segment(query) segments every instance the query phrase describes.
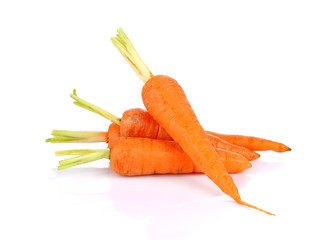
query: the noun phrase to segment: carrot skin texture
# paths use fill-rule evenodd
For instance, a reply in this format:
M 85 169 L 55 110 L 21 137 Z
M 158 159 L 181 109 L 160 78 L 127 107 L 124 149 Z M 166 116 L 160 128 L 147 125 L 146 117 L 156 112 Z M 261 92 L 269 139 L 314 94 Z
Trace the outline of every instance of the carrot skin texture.
M 256 137 L 248 136 L 236 135 L 222 134 L 209 131 L 206 133 L 216 136 L 233 144 L 244 147 L 253 151 L 264 151 L 271 150 L 277 152 L 284 152 L 292 150 L 287 146 L 285 144 L 266 139 Z
M 143 137 L 156 139 L 169 140 L 173 140 L 164 128 L 158 124 L 150 114 L 146 111 L 142 109 L 137 108 L 125 111 L 121 119 L 121 125 L 120 132 L 121 136 L 130 137 Z M 208 134 L 207 134 L 211 142 L 214 147 L 234 152 L 239 154 L 245 157 L 249 160 L 257 159 L 260 155 L 257 153 L 243 147 L 232 144 L 218 137 Z
M 241 147 L 237 145 L 232 144 L 218 137 L 214 136 L 210 134 L 207 134 L 207 136 L 211 142 L 214 147 L 219 148 L 220 148 L 237 153 L 245 157 L 249 160 L 254 160 L 260 157 L 260 154 L 257 153 L 244 147 Z
M 238 173 L 243 171 L 253 166 L 249 163 L 248 159 L 243 156 L 232 151 L 224 150 L 226 149 L 215 148 L 216 151 L 223 163 L 228 173 Z M 112 123 L 109 128 L 109 135 L 108 148 L 111 149 L 114 138 L 120 138 L 119 128 L 120 126 L 114 123 Z M 172 147 L 172 151 L 177 149 L 180 151 L 183 151 L 179 147 L 174 146 L 177 145 L 165 131 L 165 135 L 169 137 L 170 140 L 163 140 L 158 136 L 159 139 L 154 139 L 155 135 L 151 136 L 154 138 L 147 138 L 155 141 L 159 141 L 171 142 Z M 131 136 L 124 136 L 130 138 L 132 137 L 143 138 L 143 136 L 137 136 L 142 134 L 145 131 L 138 132 L 140 131 L 134 131 L 135 135 L 130 132 L 129 133 Z M 146 111 L 142 110 L 141 113 L 147 113 L 143 115 L 148 118 L 149 115 L 157 127 L 159 124 L 153 120 L 153 118 Z M 195 172 L 202 172 L 196 165 L 194 166 Z M 180 160 L 174 156 L 170 156 L 170 158 L 175 159 L 178 161 Z M 138 110 L 137 116 L 142 115 Z M 183 156 L 182 159 L 189 157 L 184 153 L 187 156 Z M 175 154 L 182 154 L 179 152 Z M 138 126 L 141 124 L 135 124 Z M 166 146 L 168 148 L 168 142 Z M 152 151 L 150 148 L 148 151 Z M 159 158 L 157 161 L 161 161 Z M 146 143 L 150 141 L 145 141 Z M 148 131 L 151 133 L 152 131 Z M 191 159 L 188 160 L 191 161 Z M 130 119 L 132 118 L 127 118 Z
M 172 142 L 166 141 L 159 141 L 147 138 L 128 138 L 120 137 L 114 141 L 111 151 L 110 164 L 110 168 L 116 173 L 127 176 L 134 176 L 158 174 L 193 173 L 195 169 L 192 161 L 187 161 L 187 158 L 183 158 L 184 152 L 178 150 L 178 144 L 171 145 Z
M 197 173 L 201 173 L 201 171 L 183 151 L 179 145 L 175 141 L 158 140 L 147 138 L 120 137 L 115 139 L 113 142 L 111 150 L 110 165 L 111 169 L 115 172 L 127 176 L 134 176 L 158 174 L 174 174 Z M 225 155 L 223 162 L 226 167 L 231 173 L 235 173 L 243 171 L 252 166 L 244 157 L 223 150 L 217 149 L 217 154 L 223 157 Z
M 157 139 L 168 140 L 173 140 L 164 129 L 152 118 L 148 112 L 142 109 L 137 108 L 135 109 L 131 109 L 124 112 L 122 117 L 120 127 L 121 125 L 120 132 L 121 136 L 130 137 L 141 137 Z
M 183 150 L 202 171 L 225 193 L 239 203 L 241 200 L 238 190 L 233 180 L 226 170 L 218 155 L 213 147 L 206 134 L 199 122 L 191 106 L 186 97 L 185 93 L 175 79 L 160 74 L 149 79 L 144 85 L 142 91 L 142 98 L 145 106 L 150 114 L 169 134 L 181 147 Z
M 111 147 L 112 149 L 112 144 L 115 139 L 119 137 L 120 137 L 120 127 L 119 125 L 115 123 L 111 123 L 109 126 L 108 132 L 108 136 L 107 141 L 109 150 Z

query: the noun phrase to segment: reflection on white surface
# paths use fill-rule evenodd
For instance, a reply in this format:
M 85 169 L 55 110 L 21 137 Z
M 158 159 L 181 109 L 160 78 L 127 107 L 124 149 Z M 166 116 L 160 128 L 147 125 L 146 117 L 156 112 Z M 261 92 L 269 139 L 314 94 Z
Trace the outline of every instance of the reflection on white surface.
M 133 219 L 147 219 L 146 230 L 147 239 L 178 239 L 178 237 L 187 237 L 187 235 L 192 233 L 192 229 L 211 218 L 222 217 L 237 205 L 230 199 L 226 200 L 223 193 L 206 176 L 202 174 L 164 175 L 158 175 L 134 177 L 127 177 L 116 174 L 106 167 L 77 167 L 63 171 L 55 171 L 55 177 L 50 180 L 61 189 L 61 195 L 65 196 L 78 204 L 106 202 L 112 205 L 115 210 Z M 239 189 L 243 188 L 250 182 L 251 178 L 247 175 L 248 171 L 238 174 L 231 174 Z
M 262 154 L 260 159 L 252 162 L 253 167 L 239 174 L 231 174 L 244 200 L 270 211 L 278 216 L 273 217 L 237 204 L 224 194 L 204 174 L 163 175 L 132 177 L 121 176 L 111 171 L 108 167 L 108 161 L 102 161 L 92 164 L 60 171 L 53 170 L 54 175 L 49 179 L 48 192 L 50 199 L 54 201 L 57 207 L 54 211 L 50 211 L 51 215 L 61 218 L 60 222 L 67 232 L 74 234 L 70 229 L 71 224 L 76 227 L 92 225 L 102 237 L 105 228 L 110 232 L 109 236 L 119 236 L 123 239 L 134 237 L 138 239 L 198 239 L 206 233 L 210 235 L 205 239 L 215 239 L 220 236 L 228 236 L 232 233 L 235 238 L 241 237 L 245 234 L 259 240 L 261 235 L 270 232 L 270 240 L 278 238 L 279 232 L 272 232 L 273 228 L 287 230 L 290 237 L 297 229 L 296 224 L 303 224 L 301 218 L 293 218 L 300 213 L 310 216 L 316 213 L 323 215 L 319 208 L 325 200 L 321 196 L 313 201 L 318 205 L 308 204 L 317 193 L 317 189 L 309 186 L 306 179 L 302 178 L 303 170 L 308 171 L 308 164 L 297 161 L 300 156 L 310 159 L 302 153 L 293 153 L 278 154 L 270 152 Z M 93 236 L 94 232 L 83 227 L 83 235 Z M 316 182 L 323 176 L 316 174 Z M 253 233 L 254 223 L 257 229 Z M 235 232 L 235 226 L 240 230 Z M 128 231 L 124 228 L 128 225 Z M 310 233 L 304 229 L 304 233 Z

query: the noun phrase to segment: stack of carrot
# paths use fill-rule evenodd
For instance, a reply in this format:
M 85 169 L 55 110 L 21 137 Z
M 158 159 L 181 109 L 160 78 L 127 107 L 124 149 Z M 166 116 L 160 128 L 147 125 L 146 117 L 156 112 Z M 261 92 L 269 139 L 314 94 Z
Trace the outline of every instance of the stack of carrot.
M 142 60 L 122 29 L 118 29 L 118 35 L 112 38 L 112 42 L 125 58 L 144 83 L 142 91 L 142 99 L 147 111 L 140 109 L 132 109 L 125 111 L 122 117 L 120 118 L 78 97 L 75 90 L 71 96 L 74 100 L 76 105 L 98 114 L 111 121 L 108 131 L 99 132 L 91 131 L 76 131 L 56 130 L 52 132 L 53 137 L 45 140 L 52 143 L 75 142 L 108 142 L 108 149 L 80 149 L 59 151 L 55 154 L 59 156 L 70 155 L 79 155 L 74 157 L 60 161 L 58 169 L 63 169 L 104 158 L 110 159 L 110 166 L 113 171 L 119 174 L 130 176 L 156 174 L 204 173 L 225 193 L 238 203 L 264 212 L 271 215 L 271 213 L 243 201 L 240 196 L 238 190 L 229 173 L 236 173 L 241 172 L 251 167 L 250 161 L 256 159 L 260 156 L 256 151 L 272 150 L 278 152 L 290 151 L 289 147 L 281 143 L 261 138 L 237 135 L 222 134 L 204 130 L 200 124 L 182 88 L 173 78 L 163 75 L 154 76 Z

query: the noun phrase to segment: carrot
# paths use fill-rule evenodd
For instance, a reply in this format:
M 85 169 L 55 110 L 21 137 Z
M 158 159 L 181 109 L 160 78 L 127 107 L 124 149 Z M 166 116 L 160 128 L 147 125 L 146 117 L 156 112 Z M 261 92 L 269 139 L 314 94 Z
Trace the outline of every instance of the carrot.
M 220 138 L 210 134 L 206 134 L 209 139 L 210 140 L 212 145 L 217 148 L 221 148 L 226 150 L 234 152 L 246 157 L 249 161 L 259 158 L 260 154 L 259 154 L 244 147 L 241 147 L 230 143 Z
M 220 158 L 215 150 L 198 120 L 182 88 L 173 78 L 163 75 L 154 76 L 144 63 L 125 34 L 122 29 L 118 29 L 118 33 L 116 37 L 112 38 L 112 42 L 125 58 L 140 78 L 143 80 L 144 84 L 142 91 L 142 97 L 144 105 L 152 117 L 160 124 L 191 159 L 222 191 L 228 195 L 238 203 L 264 212 L 271 215 L 271 213 L 247 203 L 243 201 L 233 180 L 222 163 Z
M 135 108 L 127 110 L 123 113 L 122 117 L 120 118 L 76 96 L 76 90 L 74 90 L 73 94 L 70 96 L 77 100 L 73 103 L 98 114 L 118 125 L 120 125 L 120 135 L 127 137 L 145 137 L 166 140 L 172 140 L 168 133 L 157 123 L 147 111 L 139 108 Z M 238 153 L 244 156 L 249 160 L 253 160 L 259 158 L 260 155 L 253 151 L 262 151 L 271 150 L 277 152 L 281 152 L 290 151 L 291 149 L 284 144 L 270 140 L 256 137 L 248 136 L 223 134 L 209 131 L 205 131 L 214 147 L 220 148 Z M 56 129 L 52 134 L 58 137 L 47 140 L 50 141 L 61 142 L 70 140 L 70 142 L 83 142 L 85 137 L 95 143 L 98 139 L 102 139 L 104 132 L 94 133 L 91 140 L 90 136 L 91 132 L 76 132 L 72 137 L 70 131 L 66 131 L 60 132 Z
M 236 153 L 222 149 L 216 148 L 216 152 L 221 158 L 225 167 L 229 173 L 238 173 L 244 171 L 252 166 L 245 157 Z M 61 142 L 65 142 L 64 140 L 58 141 L 57 138 L 61 138 L 70 135 L 83 135 L 84 132 L 91 136 L 89 141 L 87 137 L 82 137 L 83 141 L 79 139 L 75 139 L 74 141 L 68 140 L 67 142 L 93 142 L 94 137 L 92 136 L 103 132 L 92 132 L 95 134 L 90 134 L 93 133 L 89 131 L 85 132 L 81 131 L 77 132 L 73 131 L 62 131 L 54 130 L 53 132 L 57 134 L 63 133 L 61 136 L 56 135 L 53 139 L 47 139 L 47 142 L 52 142 L 56 143 Z M 119 126 L 115 123 L 110 124 L 110 125 L 107 133 L 97 137 L 98 142 L 108 142 L 108 148 L 111 149 L 114 141 L 120 137 Z M 171 143 L 172 151 L 173 151 L 177 148 Z M 173 142 L 172 140 L 155 140 L 158 141 L 166 141 Z
M 147 111 L 139 108 L 137 108 L 126 110 L 120 118 L 80 98 L 76 94 L 76 89 L 74 93 L 70 96 L 76 100 L 74 104 L 87 109 L 90 110 L 90 109 L 89 105 L 95 107 L 96 110 L 91 110 L 93 112 L 105 117 L 111 121 L 121 124 L 120 132 L 121 136 L 132 137 L 147 137 L 157 139 L 172 140 L 168 133 L 159 125 Z M 283 152 L 291 150 L 285 144 L 261 138 L 249 136 L 233 135 L 216 133 L 211 131 L 206 131 L 206 132 L 214 147 L 236 152 L 248 158 L 248 160 L 253 160 L 259 158 L 260 155 L 253 151 L 263 151 L 270 150 L 278 152 Z
M 123 113 L 122 118 L 120 118 L 112 114 L 77 96 L 75 89 L 70 96 L 75 100 L 74 104 L 98 114 L 115 123 L 120 125 L 120 136 L 129 137 L 143 137 L 157 139 L 168 140 L 172 140 L 168 133 L 158 124 L 148 112 L 142 109 L 137 108 L 128 110 Z M 245 157 L 249 160 L 253 160 L 259 158 L 259 154 L 246 148 L 232 144 L 218 137 L 207 134 L 212 144 L 215 148 L 219 148 L 234 152 L 240 154 Z
M 79 155 L 81 156 L 60 161 L 59 170 L 104 158 L 110 158 L 110 166 L 113 171 L 119 174 L 130 176 L 135 176 L 155 174 L 166 174 L 201 173 L 201 171 L 183 151 L 178 144 L 172 141 L 158 140 L 146 138 L 134 138 L 118 137 L 113 141 L 111 150 L 93 150 L 87 149 L 71 150 L 67 150 L 56 152 L 56 156 L 71 155 Z M 229 160 L 225 157 L 223 162 L 230 173 L 240 172 L 252 166 L 246 159 L 236 154 L 221 150 L 217 150 L 218 155 L 228 154 Z
M 271 150 L 277 152 L 284 152 L 289 151 L 292 149 L 285 145 L 285 144 L 266 139 L 250 136 L 237 135 L 223 134 L 207 131 L 206 131 L 208 135 L 209 134 L 216 136 L 233 144 L 244 147 L 253 151 L 264 151 Z

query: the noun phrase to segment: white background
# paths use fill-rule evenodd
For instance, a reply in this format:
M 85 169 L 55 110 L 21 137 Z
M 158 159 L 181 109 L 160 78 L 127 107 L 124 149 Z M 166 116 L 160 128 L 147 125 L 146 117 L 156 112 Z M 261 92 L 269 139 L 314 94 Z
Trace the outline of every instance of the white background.
M 1 239 L 104 239 L 295 239 L 299 237 L 314 239 L 326 239 L 326 151 L 327 119 L 326 115 L 327 41 L 327 6 L 326 1 L 146 1 L 8 1 L 0 2 L 0 7 L 1 153 L 0 178 L 2 196 L 0 200 Z M 154 74 L 167 74 L 177 79 L 184 89 L 200 121 L 206 129 L 219 132 L 258 136 L 283 142 L 293 149 L 287 153 L 264 152 L 250 170 L 232 175 L 244 200 L 273 212 L 276 216 L 272 217 L 236 204 L 203 175 L 122 177 L 108 169 L 108 159 L 59 172 L 55 169 L 60 158 L 54 156 L 54 151 L 73 148 L 106 148 L 105 144 L 46 144 L 45 139 L 49 137 L 52 129 L 106 131 L 109 123 L 106 119 L 73 105 L 69 95 L 75 87 L 79 95 L 93 103 L 119 116 L 128 108 L 143 107 L 140 93 L 143 84 L 111 43 L 110 38 L 115 35 L 118 27 L 123 28 L 148 66 Z

